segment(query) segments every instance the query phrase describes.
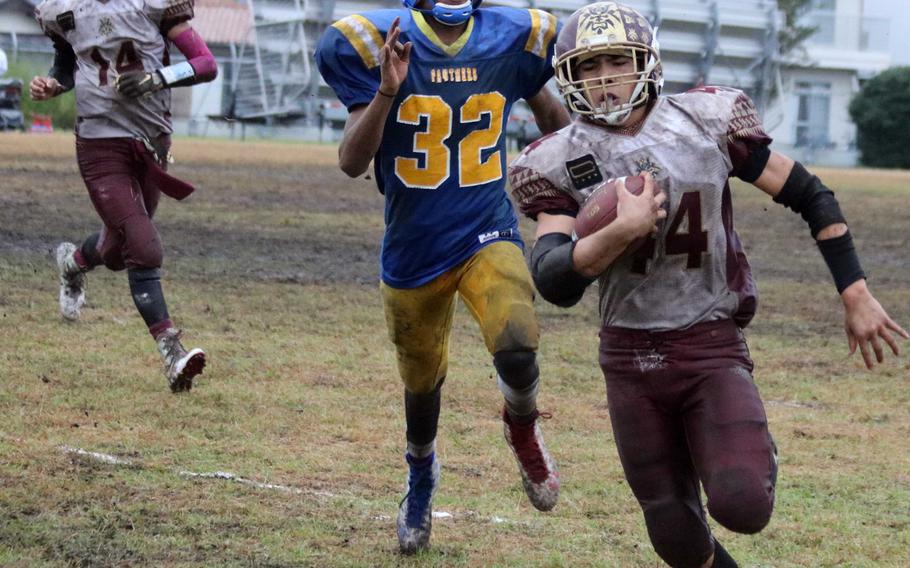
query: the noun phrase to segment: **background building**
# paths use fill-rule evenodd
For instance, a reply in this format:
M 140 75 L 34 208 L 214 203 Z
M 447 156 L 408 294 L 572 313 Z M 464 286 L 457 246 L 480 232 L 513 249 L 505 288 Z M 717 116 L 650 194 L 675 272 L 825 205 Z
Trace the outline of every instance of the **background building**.
M 220 73 L 214 81 L 188 89 L 176 89 L 173 94 L 173 114 L 178 133 L 203 133 L 208 125 L 210 115 L 219 116 L 230 97 L 232 85 L 230 79 L 234 61 L 248 43 L 251 17 L 248 5 L 229 0 L 196 0 L 194 26 L 207 41 L 219 65 Z M 6 53 L 11 65 L 20 62 L 34 72 L 46 73 L 53 60 L 53 48 L 49 39 L 43 35 L 34 17 L 34 10 L 41 0 L 0 0 L 0 46 Z M 172 59 L 179 61 L 183 58 L 178 50 L 172 50 Z
M 888 67 L 891 61 L 889 52 L 892 33 L 892 22 L 884 18 L 867 16 L 865 0 L 813 0 L 801 19 L 802 24 L 817 27 L 817 31 L 798 49 L 783 58 L 780 66 L 781 96 L 776 98 L 764 117 L 765 123 L 775 140 L 775 148 L 805 163 L 838 166 L 854 166 L 857 162 L 856 129 L 849 116 L 848 107 L 852 98 L 860 89 L 863 82 Z
M 808 163 L 849 166 L 856 164 L 855 131 L 846 108 L 865 80 L 896 62 L 910 63 L 910 52 L 900 40 L 910 35 L 910 13 L 904 0 L 812 0 L 800 23 L 817 27 L 817 32 L 800 48 L 781 59 L 776 39 L 781 21 L 776 0 L 624 0 L 658 25 L 668 93 L 681 92 L 703 83 L 741 88 L 753 97 L 778 148 Z M 330 141 L 338 138 L 347 113 L 318 74 L 312 55 L 324 28 L 339 18 L 366 10 L 401 6 L 400 0 L 196 0 L 195 26 L 210 45 L 220 65 L 220 76 L 212 83 L 174 91 L 175 129 L 179 134 L 277 136 Z M 49 65 L 52 49 L 31 16 L 38 0 L 0 0 L 0 48 L 5 49 L 12 63 L 25 56 Z M 486 0 L 484 4 L 548 10 L 562 18 L 585 4 L 585 0 Z M 528 109 L 517 105 L 507 130 L 516 139 L 537 134 Z

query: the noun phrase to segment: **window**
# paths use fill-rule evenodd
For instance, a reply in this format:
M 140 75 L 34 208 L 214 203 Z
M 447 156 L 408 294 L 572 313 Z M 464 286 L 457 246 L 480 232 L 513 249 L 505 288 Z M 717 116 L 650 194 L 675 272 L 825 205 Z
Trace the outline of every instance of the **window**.
M 809 43 L 820 45 L 833 45 L 835 38 L 836 4 L 836 0 L 813 0 L 798 10 L 798 25 L 803 26 L 816 28 L 816 32 L 807 39 Z
M 826 82 L 797 82 L 795 91 L 797 99 L 796 142 L 796 147 L 825 147 L 830 145 L 829 134 L 829 125 L 831 90 L 831 84 Z

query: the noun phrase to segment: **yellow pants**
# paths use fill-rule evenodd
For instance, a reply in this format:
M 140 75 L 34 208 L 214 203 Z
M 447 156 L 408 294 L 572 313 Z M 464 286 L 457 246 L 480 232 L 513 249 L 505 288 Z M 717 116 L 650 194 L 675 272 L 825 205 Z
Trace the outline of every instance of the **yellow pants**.
M 520 248 L 515 243 L 499 241 L 486 246 L 464 262 L 425 285 L 411 289 L 396 289 L 381 283 L 381 288 L 390 338 L 396 347 L 399 371 L 408 391 L 418 394 L 431 392 L 447 374 L 448 346 L 457 291 L 479 325 L 487 348 L 491 354 L 501 351 L 537 351 L 539 337 L 539 328 L 533 305 L 534 293 L 530 275 Z

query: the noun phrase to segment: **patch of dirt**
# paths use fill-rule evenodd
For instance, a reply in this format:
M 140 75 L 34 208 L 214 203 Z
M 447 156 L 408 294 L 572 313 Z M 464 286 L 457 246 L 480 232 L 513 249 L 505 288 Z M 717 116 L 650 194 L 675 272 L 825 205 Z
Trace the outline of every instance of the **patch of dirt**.
M 198 192 L 174 214 L 173 204 L 164 205 L 156 218 L 165 244 L 165 266 L 191 278 L 236 277 L 307 284 L 353 283 L 373 284 L 378 280 L 383 201 L 370 174 L 352 180 L 338 170 L 333 152 L 323 147 L 268 145 L 222 144 L 207 154 L 204 143 L 180 141 L 190 159 L 174 165 L 173 173 L 197 185 Z M 0 256 L 46 262 L 49 254 L 61 239 L 78 240 L 98 229 L 98 220 L 71 157 L 71 142 L 57 140 L 60 156 L 48 161 L 21 155 L 21 148 L 0 144 L 0 176 L 5 190 L 0 194 Z M 752 188 L 737 187 L 734 196 L 735 222 L 766 303 L 775 292 L 761 283 L 776 280 L 815 284 L 831 282 L 828 273 L 803 220 Z M 837 193 L 851 225 L 867 273 L 874 277 L 877 288 L 906 286 L 906 230 L 889 195 L 844 191 Z M 326 214 L 345 214 L 343 224 L 326 227 Z M 290 216 L 293 227 L 273 227 L 277 214 Z M 533 227 L 523 222 L 523 235 L 533 234 Z M 226 152 L 240 152 L 235 160 L 225 159 Z M 222 215 L 232 216 L 229 224 Z
M 232 277 L 311 284 L 342 283 L 372 284 L 378 281 L 381 229 L 377 228 L 383 212 L 383 199 L 371 179 L 349 179 L 333 165 L 273 166 L 258 167 L 199 165 L 174 169 L 174 174 L 196 184 L 198 191 L 188 203 L 179 205 L 181 217 L 192 216 L 192 222 L 175 221 L 167 209 L 155 216 L 165 244 L 165 267 L 179 265 L 189 278 Z M 37 168 L 0 167 L 4 190 L 0 196 L 0 256 L 48 260 L 57 243 L 63 240 L 79 241 L 101 227 L 77 171 L 48 173 Z M 307 219 L 307 214 L 334 214 L 338 213 L 375 217 L 363 226 L 347 225 L 340 235 Z M 276 234 L 268 224 L 276 211 L 295 215 L 301 226 Z M 241 212 L 248 221 L 227 225 L 209 212 L 213 208 Z M 256 211 L 263 212 L 258 222 Z

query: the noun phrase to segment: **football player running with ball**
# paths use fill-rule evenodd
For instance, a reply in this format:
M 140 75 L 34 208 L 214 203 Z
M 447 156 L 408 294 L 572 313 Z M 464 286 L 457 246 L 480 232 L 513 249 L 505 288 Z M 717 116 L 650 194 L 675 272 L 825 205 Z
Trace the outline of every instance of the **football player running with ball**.
M 845 220 L 831 191 L 801 165 L 773 150 L 751 100 L 739 90 L 705 87 L 680 95 L 661 96 L 661 63 L 654 29 L 642 15 L 620 3 L 600 2 L 582 8 L 569 18 L 557 39 L 555 63 L 558 89 L 578 117 L 570 126 L 529 146 L 509 168 L 510 182 L 522 212 L 539 221 L 531 271 L 541 295 L 562 307 L 576 303 L 592 280 L 599 279 L 601 318 L 600 363 L 606 382 L 610 415 L 619 456 L 627 479 L 642 508 L 651 541 L 660 558 L 673 567 L 729 567 L 737 564 L 712 536 L 700 498 L 700 484 L 705 490 L 708 512 L 722 526 L 739 533 L 757 533 L 765 527 L 772 514 L 777 467 L 776 450 L 752 373 L 753 366 L 742 332 L 756 309 L 756 289 L 740 242 L 733 229 L 729 177 L 739 177 L 804 217 L 834 278 L 846 311 L 846 328 L 851 354 L 858 345 L 867 367 L 883 360 L 885 343 L 898 355 L 896 337 L 908 334 L 891 319 L 868 290 Z M 602 181 L 646 172 L 646 188 L 638 197 L 617 184 L 619 204 L 617 220 L 574 242 L 575 216 L 588 196 Z M 644 244 L 626 252 L 627 246 L 640 238 Z
M 100 265 L 112 270 L 127 270 L 131 295 L 160 352 L 172 392 L 187 391 L 206 363 L 202 349 L 185 350 L 180 341 L 180 332 L 171 321 L 161 287 L 162 244 L 152 219 L 162 192 L 180 200 L 192 192 L 193 187 L 165 173 L 170 142 L 170 88 L 210 81 L 217 75 L 217 64 L 205 43 L 187 22 L 193 17 L 193 0 L 148 0 L 142 3 L 128 0 L 46 0 L 36 9 L 36 18 L 55 46 L 54 64 L 47 77 L 35 77 L 30 84 L 30 94 L 34 100 L 46 100 L 75 88 L 77 109 L 76 140 L 77 161 L 90 198 L 103 223 L 101 231 L 88 237 L 78 246 L 64 241 L 55 252 L 60 278 L 60 309 L 64 319 L 78 320 L 85 300 L 86 273 Z M 169 40 L 187 57 L 185 62 L 169 65 Z
M 552 133 L 570 120 L 559 100 L 543 87 L 552 74 L 550 60 L 557 28 L 556 18 L 542 11 L 479 7 L 482 1 L 404 0 L 405 9 L 378 10 L 342 18 L 328 29 L 317 48 L 317 61 L 322 75 L 350 112 L 339 151 L 340 168 L 351 177 L 362 175 L 372 159 L 379 190 L 384 193 L 386 229 L 381 252 L 381 289 L 390 337 L 397 350 L 398 367 L 405 386 L 407 488 L 398 513 L 397 530 L 401 552 L 410 553 L 429 547 L 433 496 L 438 484 L 439 462 L 435 452 L 441 388 L 447 374 L 448 345 L 456 299 L 459 295 L 479 324 L 506 400 L 502 415 L 506 439 L 517 459 L 525 490 L 536 509 L 549 510 L 556 504 L 559 488 L 558 472 L 544 445 L 537 422 L 538 365 L 536 359 L 539 331 L 533 304 L 533 285 L 524 260 L 516 215 L 505 190 L 505 125 L 513 102 L 527 99 L 542 131 Z

